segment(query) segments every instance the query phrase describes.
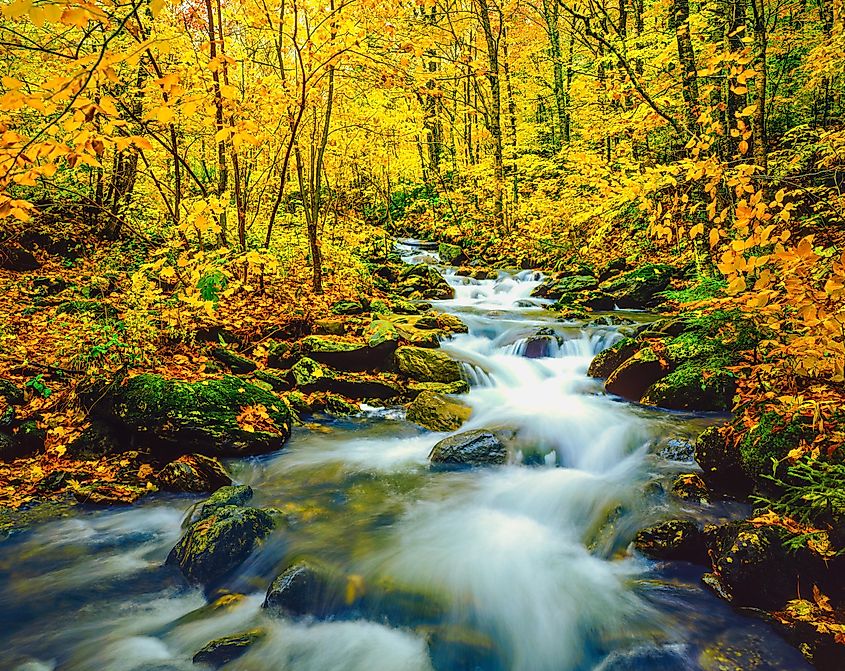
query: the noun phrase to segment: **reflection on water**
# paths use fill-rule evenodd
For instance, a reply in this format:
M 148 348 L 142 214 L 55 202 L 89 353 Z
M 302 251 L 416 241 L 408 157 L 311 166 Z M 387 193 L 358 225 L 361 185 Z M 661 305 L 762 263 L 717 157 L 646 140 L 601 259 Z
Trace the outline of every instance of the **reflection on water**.
M 808 669 L 802 658 L 760 623 L 739 616 L 699 588 L 697 569 L 649 564 L 625 551 L 636 529 L 673 505 L 662 496 L 644 494 L 650 481 L 668 478 L 690 460 L 684 442 L 708 420 L 643 410 L 604 396 L 599 383 L 585 376 L 591 357 L 621 337 L 616 329 L 557 322 L 530 293 L 543 278 L 529 271 L 483 282 L 449 274 L 457 296 L 437 307 L 460 315 L 471 329 L 443 346 L 464 364 L 473 386 L 466 398 L 474 413 L 465 428 L 500 428 L 512 436 L 512 464 L 501 468 L 456 472 L 429 471 L 426 456 L 443 436 L 405 423 L 401 409 L 364 408 L 359 417 L 330 422 L 320 431 L 297 429 L 285 451 L 230 464 L 236 477 L 256 489 L 254 504 L 279 508 L 287 524 L 229 579 L 229 590 L 247 595 L 213 605 L 162 564 L 196 498 L 163 496 L 128 510 L 93 512 L 42 525 L 0 546 L 0 641 L 8 668 L 127 671 L 195 668 L 190 659 L 208 640 L 261 626 L 267 634 L 229 668 L 262 671 L 536 671 L 716 669 L 726 650 L 746 651 L 755 664 L 737 661 L 738 669 Z M 331 621 L 269 619 L 260 607 L 267 584 L 291 556 L 316 556 L 357 581 L 370 598 L 365 607 L 348 608 Z

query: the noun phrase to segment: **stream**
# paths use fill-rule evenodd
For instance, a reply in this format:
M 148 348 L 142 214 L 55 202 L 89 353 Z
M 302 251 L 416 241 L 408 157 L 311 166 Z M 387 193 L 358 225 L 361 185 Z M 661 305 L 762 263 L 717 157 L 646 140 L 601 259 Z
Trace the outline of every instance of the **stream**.
M 433 305 L 460 317 L 470 328 L 442 346 L 465 364 L 473 414 L 465 428 L 501 429 L 511 436 L 512 465 L 454 472 L 430 469 L 427 458 L 432 446 L 447 434 L 427 431 L 405 421 L 403 408 L 364 407 L 360 415 L 297 428 L 284 451 L 227 463 L 235 481 L 254 487 L 253 505 L 279 507 L 289 521 L 225 583 L 231 593 L 244 595 L 212 606 L 200 589 L 190 588 L 164 560 L 182 533 L 183 520 L 201 496 L 158 495 L 125 509 L 76 509 L 71 517 L 45 522 L 0 543 L 0 668 L 18 671 L 158 671 L 199 668 L 190 659 L 209 640 L 259 626 L 268 635 L 226 668 L 258 671 L 656 671 L 738 669 L 797 671 L 812 668 L 762 620 L 736 612 L 699 585 L 702 569 L 681 562 L 653 563 L 627 550 L 637 530 L 675 513 L 715 522 L 741 515 L 741 504 L 697 505 L 666 496 L 675 475 L 694 469 L 690 440 L 719 417 L 652 411 L 603 394 L 602 383 L 585 375 L 592 356 L 619 339 L 628 327 L 559 322 L 531 292 L 543 278 L 538 272 L 524 271 L 481 281 L 447 273 L 456 297 Z M 392 584 L 402 597 L 323 621 L 270 618 L 260 608 L 268 583 L 294 557 L 316 557 L 338 568 L 359 589 Z M 637 322 L 647 315 L 615 313 Z

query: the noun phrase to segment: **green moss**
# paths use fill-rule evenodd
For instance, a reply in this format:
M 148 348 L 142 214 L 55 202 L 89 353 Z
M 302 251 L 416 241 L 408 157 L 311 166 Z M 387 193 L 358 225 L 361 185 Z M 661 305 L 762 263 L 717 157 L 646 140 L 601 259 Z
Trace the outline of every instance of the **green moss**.
M 805 422 L 803 418 L 797 418 L 787 422 L 777 412 L 767 412 L 761 416 L 758 424 L 745 435 L 739 446 L 739 451 L 743 470 L 753 479 L 772 472 L 772 460 L 781 460 L 794 448 L 800 444 L 803 440 L 811 438 L 811 429 Z
M 303 352 L 308 353 L 343 352 L 355 351 L 361 348 L 361 344 L 324 336 L 318 336 L 317 335 L 304 337 L 299 343 Z

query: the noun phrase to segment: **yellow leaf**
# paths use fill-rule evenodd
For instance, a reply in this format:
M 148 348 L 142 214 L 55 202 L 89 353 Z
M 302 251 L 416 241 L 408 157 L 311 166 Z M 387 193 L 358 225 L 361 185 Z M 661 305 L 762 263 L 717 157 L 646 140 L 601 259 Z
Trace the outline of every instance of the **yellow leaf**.
M 729 295 L 735 295 L 740 293 L 746 290 L 746 283 L 743 277 L 739 276 L 732 281 L 728 287 L 726 291 Z
M 718 243 L 720 238 L 720 234 L 718 229 L 712 228 L 709 234 L 709 244 L 711 248 L 715 247 Z

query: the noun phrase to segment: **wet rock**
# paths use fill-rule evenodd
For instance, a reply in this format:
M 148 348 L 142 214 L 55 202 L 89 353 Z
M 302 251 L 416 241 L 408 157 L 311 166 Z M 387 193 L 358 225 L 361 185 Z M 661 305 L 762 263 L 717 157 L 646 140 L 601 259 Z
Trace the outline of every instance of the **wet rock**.
M 702 478 L 696 473 L 680 474 L 674 481 L 672 487 L 672 493 L 677 497 L 684 500 L 697 502 L 703 504 L 709 503 L 710 495 L 709 489 Z
M 592 274 L 576 274 L 561 277 L 551 280 L 547 280 L 536 289 L 532 294 L 534 296 L 556 300 L 560 300 L 567 296 L 594 289 L 598 287 L 599 282 Z
M 615 369 L 606 380 L 605 386 L 606 392 L 634 401 L 639 401 L 645 391 L 658 380 L 666 374 L 666 364 L 658 358 L 649 346 L 640 350 Z
M 25 400 L 25 396 L 23 391 L 10 381 L 0 377 L 0 398 L 3 398 L 10 405 L 19 405 L 23 404 Z
M 588 373 L 589 376 L 599 378 L 607 378 L 618 368 L 644 346 L 641 342 L 631 338 L 627 338 L 620 341 L 596 355 L 589 366 Z
M 384 399 L 395 398 L 403 393 L 402 387 L 389 376 L 363 373 L 346 372 L 342 373 L 321 365 L 307 357 L 297 362 L 288 373 L 289 382 L 307 395 L 317 392 L 334 394 L 351 399 Z
M 421 307 L 409 301 L 400 299 L 398 299 L 393 301 L 393 312 L 402 315 L 419 315 L 421 311 Z
M 252 360 L 240 355 L 228 348 L 224 347 L 217 347 L 212 350 L 212 356 L 217 360 L 229 367 L 233 372 L 245 374 L 251 373 L 257 369 L 257 364 Z
M 338 301 L 331 306 L 330 310 L 333 314 L 340 315 L 356 315 L 364 313 L 365 309 L 361 302 L 357 301 Z
M 438 246 L 438 255 L 443 263 L 450 265 L 458 265 L 466 260 L 466 257 L 461 247 L 457 245 L 441 242 Z
M 234 506 L 243 507 L 251 500 L 254 494 L 252 488 L 246 485 L 227 485 L 219 488 L 199 507 L 195 521 L 207 518 L 218 510 L 227 506 Z
M 544 335 L 527 337 L 521 349 L 521 356 L 528 358 L 545 358 L 553 355 L 558 345 L 558 341 L 554 336 Z
M 704 540 L 701 530 L 692 520 L 673 519 L 659 523 L 642 530 L 637 533 L 634 543 L 638 551 L 647 556 L 656 559 L 674 561 L 687 561 L 703 565 L 707 563 L 707 554 Z
M 255 644 L 262 640 L 266 635 L 266 630 L 259 628 L 216 639 L 208 643 L 193 656 L 193 663 L 207 665 L 216 668 L 226 665 L 243 655 Z
M 434 446 L 429 456 L 430 463 L 442 467 L 481 466 L 506 464 L 508 460 L 508 452 L 506 447 L 495 433 L 485 430 L 475 430 L 462 433 L 443 439 Z
M 487 671 L 505 671 L 500 654 L 491 638 L 474 629 L 455 625 L 444 625 L 440 626 L 423 628 L 417 630 L 426 640 L 433 669 L 464 669 L 468 670 L 483 669 Z
M 287 568 L 273 580 L 267 591 L 263 607 L 277 615 L 327 617 L 335 613 L 337 609 L 345 605 L 344 600 L 345 582 L 342 576 L 325 565 L 310 559 L 302 559 Z
M 267 360 L 267 367 L 273 369 L 278 369 L 282 370 L 290 368 L 301 356 L 298 350 L 294 350 L 292 343 L 281 341 L 283 342 L 272 342 L 268 343 L 267 348 L 268 353 Z
M 458 400 L 448 396 L 429 391 L 422 391 L 409 406 L 407 412 L 407 419 L 426 428 L 436 431 L 453 431 L 459 428 L 464 422 L 468 420 L 472 412 L 470 408 Z
M 169 380 L 153 374 L 143 374 L 128 379 L 124 384 L 110 388 L 108 402 L 103 410 L 114 423 L 130 433 L 135 444 L 168 455 L 178 456 L 192 452 L 214 456 L 239 456 L 269 452 L 282 448 L 290 434 L 291 418 L 289 410 L 275 395 L 237 377 L 227 376 L 221 379 L 192 382 Z M 245 409 L 263 406 L 267 416 L 262 421 L 243 429 L 238 419 Z
M 628 318 L 610 314 L 612 315 L 603 315 L 594 319 L 588 323 L 593 326 L 625 326 L 632 325 L 636 322 Z
M 625 309 L 640 309 L 653 307 L 662 301 L 659 294 L 667 289 L 673 276 L 677 274 L 677 270 L 671 266 L 660 264 L 648 264 L 633 271 L 624 274 L 601 284 L 600 287 L 607 295 L 611 296 L 616 306 Z
M 198 454 L 184 455 L 178 459 L 164 466 L 156 475 L 156 482 L 159 488 L 167 491 L 200 493 L 205 492 L 213 492 L 232 483 L 222 464 L 217 459 Z
M 395 361 L 398 368 L 402 373 L 415 380 L 423 382 L 439 382 L 444 383 L 455 382 L 463 378 L 463 371 L 460 363 L 456 361 L 443 351 L 418 347 L 404 346 L 395 351 Z
M 435 317 L 436 328 L 451 333 L 468 333 L 468 326 L 457 316 L 446 313 L 437 313 Z
M 264 510 L 229 505 L 218 508 L 209 515 L 194 523 L 180 540 L 167 557 L 166 564 L 177 566 L 190 583 L 208 587 L 219 582 L 246 560 L 258 546 L 272 531 L 275 525 L 272 516 Z
M 695 445 L 695 460 L 702 469 L 703 473 L 703 479 L 719 492 L 746 494 L 751 488 L 751 479 L 746 476 L 741 467 L 739 452 L 735 447 L 728 445 L 719 427 L 714 426 L 706 429 L 697 437 Z

